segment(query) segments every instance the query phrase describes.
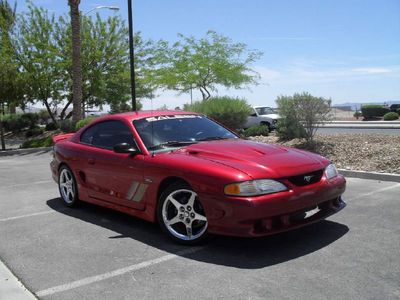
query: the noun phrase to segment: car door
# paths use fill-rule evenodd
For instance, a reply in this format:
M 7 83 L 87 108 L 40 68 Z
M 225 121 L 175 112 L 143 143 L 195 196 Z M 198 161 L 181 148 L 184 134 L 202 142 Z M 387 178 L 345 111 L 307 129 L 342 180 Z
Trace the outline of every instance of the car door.
M 143 181 L 143 160 L 144 156 L 141 153 L 134 155 L 123 153 L 116 153 L 112 150 L 114 145 L 124 142 L 132 145 L 136 145 L 131 129 L 128 125 L 118 120 L 108 120 L 96 124 L 90 127 L 81 134 L 80 143 L 85 146 L 83 161 L 82 163 L 86 189 L 89 197 L 123 206 L 130 207 L 137 209 L 144 209 L 145 206 L 143 197 L 148 186 Z
M 245 127 L 247 128 L 251 127 L 255 125 L 258 125 L 258 116 L 256 110 L 253 108 L 252 107 L 250 115 L 247 117 L 247 121 Z

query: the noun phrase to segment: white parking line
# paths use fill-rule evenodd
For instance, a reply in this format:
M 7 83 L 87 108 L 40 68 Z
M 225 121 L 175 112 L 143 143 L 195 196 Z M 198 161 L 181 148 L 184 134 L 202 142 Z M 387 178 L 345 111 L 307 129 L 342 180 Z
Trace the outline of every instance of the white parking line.
M 51 210 L 47 210 L 49 211 L 45 211 L 29 214 L 23 215 L 12 217 L 0 219 L 0 222 L 3 222 L 13 220 L 29 217 L 40 215 L 54 213 L 57 211 Z
M 0 187 L 1 189 L 17 187 L 31 185 L 41 184 L 46 183 L 51 183 L 55 181 L 51 180 L 47 180 L 45 181 L 40 181 L 25 183 L 16 184 L 7 186 L 4 186 Z
M 399 187 L 400 187 L 400 183 L 397 183 L 397 184 L 376 190 L 372 191 L 368 193 L 362 194 L 348 199 L 347 201 L 351 201 L 359 199 L 365 197 L 370 196 L 374 194 L 389 190 Z
M 153 265 L 161 263 L 176 258 L 176 257 L 195 253 L 205 248 L 205 246 L 201 247 L 194 247 L 180 251 L 175 254 L 168 254 L 161 257 L 143 262 L 123 268 L 102 274 L 90 277 L 88 277 L 75 281 L 43 290 L 39 291 L 35 293 L 38 297 L 42 297 L 50 295 L 57 293 L 66 291 L 97 282 L 107 279 L 125 274 L 129 272 L 135 271 L 149 267 Z

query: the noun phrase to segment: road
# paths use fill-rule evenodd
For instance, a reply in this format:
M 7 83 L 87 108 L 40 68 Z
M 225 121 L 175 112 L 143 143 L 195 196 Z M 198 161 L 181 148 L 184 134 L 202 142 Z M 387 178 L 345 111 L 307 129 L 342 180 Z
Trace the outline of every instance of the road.
M 319 128 L 317 132 L 317 134 L 348 134 L 359 133 L 365 134 L 396 135 L 400 135 L 400 129 L 396 128 L 397 129 L 382 129 L 362 128 Z
M 67 208 L 61 204 L 55 183 L 51 180 L 49 167 L 50 153 L 33 154 L 0 157 L 0 258 L 25 285 L 40 298 L 47 299 L 283 299 L 400 299 L 400 217 L 400 183 L 355 179 L 349 178 L 345 195 L 348 205 L 344 210 L 325 221 L 295 231 L 266 238 L 244 239 L 217 236 L 197 247 L 185 247 L 173 243 L 161 232 L 158 226 L 115 212 L 88 204 L 76 209 Z M 7 299 L 0 291 L 0 299 Z

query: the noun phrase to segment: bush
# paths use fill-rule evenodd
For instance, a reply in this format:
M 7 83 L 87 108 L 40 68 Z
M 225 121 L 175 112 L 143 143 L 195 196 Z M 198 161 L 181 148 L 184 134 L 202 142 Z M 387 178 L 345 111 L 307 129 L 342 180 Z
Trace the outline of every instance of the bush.
M 38 115 L 40 124 L 48 124 L 49 120 L 51 120 L 50 114 L 49 114 L 47 110 L 41 110 L 37 113 Z
M 21 114 L 8 114 L 3 117 L 3 124 L 6 131 L 18 132 L 29 126 L 29 123 L 27 119 L 25 119 L 21 118 Z
M 264 125 L 257 125 L 253 126 L 244 130 L 244 134 L 246 137 L 255 136 L 268 136 L 269 132 L 268 126 Z
M 39 135 L 43 133 L 44 131 L 43 129 L 39 127 L 35 127 L 35 128 L 27 130 L 25 133 L 25 135 L 27 138 Z
M 218 97 L 212 98 L 208 100 L 202 101 L 198 101 L 192 104 L 184 104 L 184 111 L 191 111 L 204 114 L 231 129 L 235 130 L 243 127 L 246 122 L 248 116 L 251 112 L 251 108 L 244 99 L 225 97 Z
M 21 146 L 20 148 L 32 148 L 45 147 L 49 147 L 53 145 L 53 142 L 52 137 L 48 137 L 46 138 L 36 139 L 32 139 L 24 142 Z
M 75 123 L 71 120 L 73 119 L 64 119 L 59 122 L 59 128 L 65 133 L 70 133 L 75 131 Z
M 96 117 L 87 117 L 77 122 L 75 126 L 75 130 L 78 130 L 83 127 L 87 125 L 92 122 L 95 118 Z
M 399 119 L 399 114 L 398 114 L 395 112 L 390 112 L 386 113 L 383 117 L 383 119 L 386 121 L 396 120 Z
M 39 123 L 39 115 L 35 113 L 23 113 L 25 114 L 21 114 L 20 117 L 27 125 L 30 129 L 34 129 Z
M 307 93 L 300 94 L 295 94 L 292 96 L 280 96 L 276 101 L 278 105 L 278 112 L 281 118 L 277 125 L 277 134 L 281 140 L 290 140 L 296 138 L 305 138 L 310 145 L 313 141 L 313 138 L 318 128 L 324 123 L 331 119 L 330 101 L 323 98 L 313 96 Z
M 381 105 L 363 105 L 361 109 L 363 115 L 365 119 L 369 119 L 375 117 L 381 117 L 383 116 L 390 111 L 388 108 Z
M 48 131 L 52 131 L 57 129 L 58 128 L 57 124 L 56 124 L 52 122 L 47 124 L 46 123 L 45 130 Z
M 32 129 L 36 127 L 37 127 L 39 119 L 38 115 L 34 113 L 25 113 L 21 114 L 9 114 L 4 116 L 3 119 L 3 125 L 6 131 L 19 132 L 28 127 L 28 128 Z
M 400 108 L 398 110 L 397 108 L 397 112 L 396 110 L 397 114 L 399 114 L 400 116 Z

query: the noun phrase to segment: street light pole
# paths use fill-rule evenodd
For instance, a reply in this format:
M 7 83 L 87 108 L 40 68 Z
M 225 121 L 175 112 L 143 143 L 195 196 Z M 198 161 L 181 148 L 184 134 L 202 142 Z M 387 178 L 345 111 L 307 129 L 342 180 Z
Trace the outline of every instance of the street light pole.
M 135 81 L 134 60 L 134 46 L 133 31 L 133 27 L 132 6 L 132 0 L 127 0 L 128 2 L 128 14 L 129 34 L 129 39 L 130 59 L 130 64 L 131 82 L 131 86 L 132 106 L 132 111 L 136 111 L 136 100 L 135 85 Z

